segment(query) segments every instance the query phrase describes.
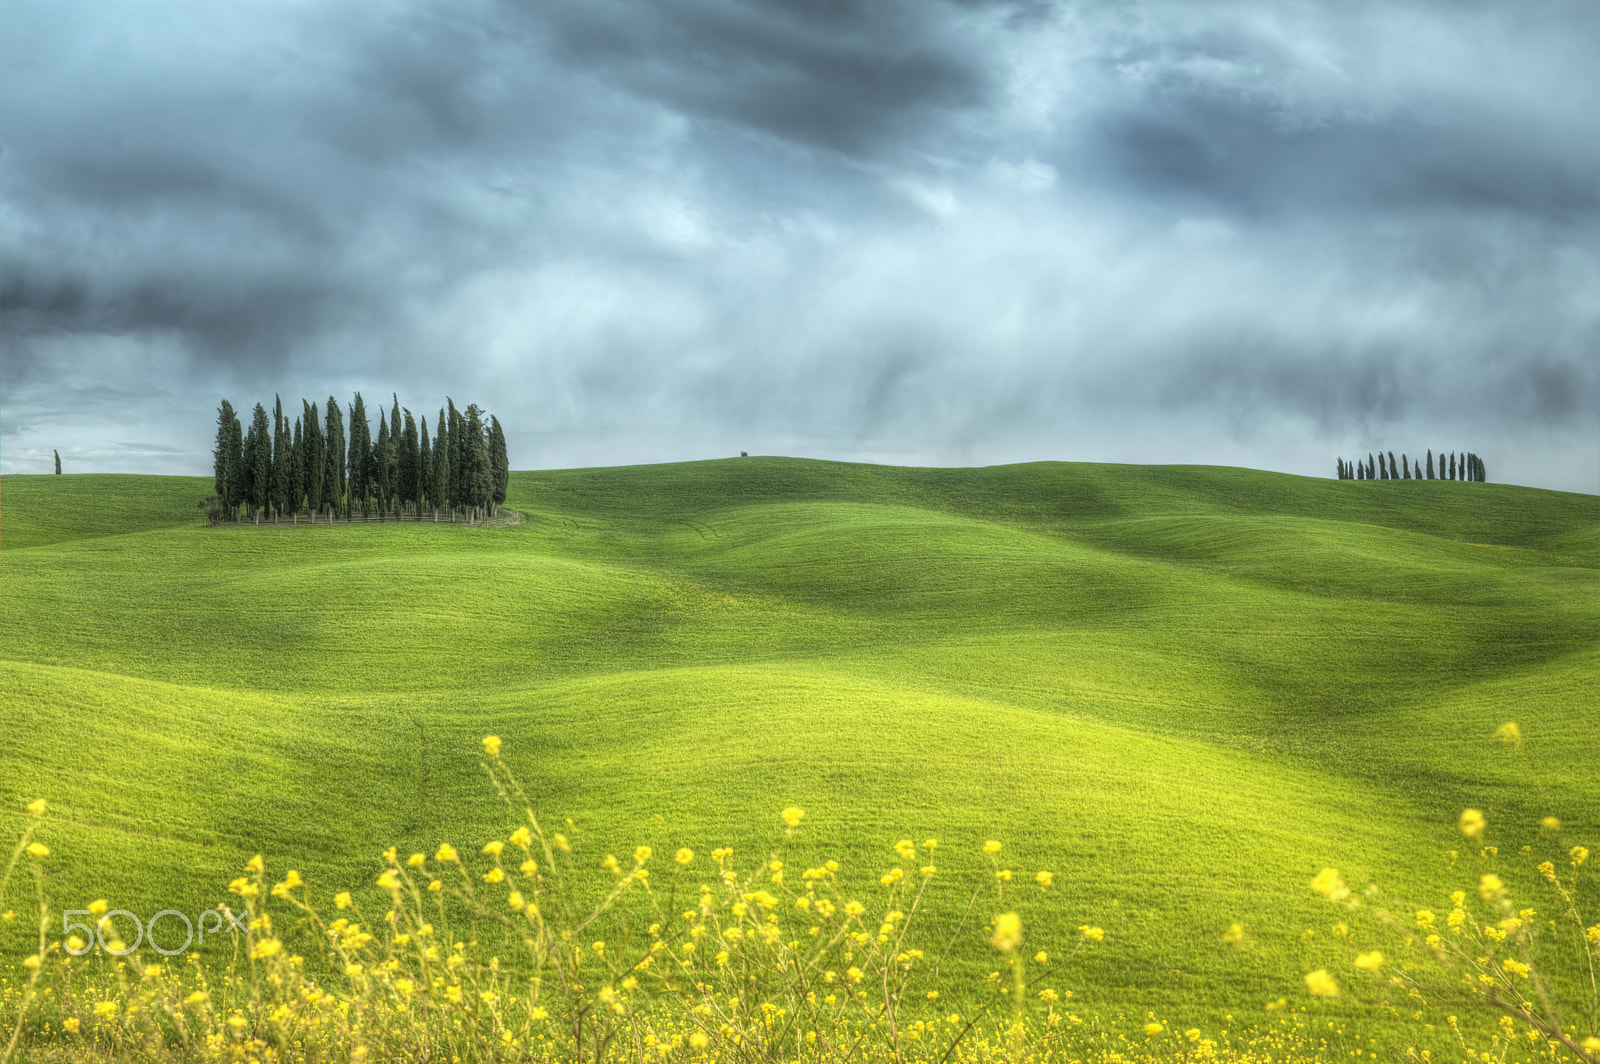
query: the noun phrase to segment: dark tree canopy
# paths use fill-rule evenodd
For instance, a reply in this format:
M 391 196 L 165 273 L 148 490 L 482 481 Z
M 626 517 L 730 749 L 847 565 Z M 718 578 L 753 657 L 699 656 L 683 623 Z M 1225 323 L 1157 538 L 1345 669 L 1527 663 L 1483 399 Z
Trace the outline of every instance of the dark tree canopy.
M 213 468 L 216 501 L 211 520 L 239 520 L 241 507 L 258 522 L 262 514 L 301 516 L 353 519 L 357 508 L 369 520 L 368 501 L 377 498 L 381 513 L 416 519 L 448 509 L 453 522 L 458 509 L 466 509 L 469 523 L 498 512 L 510 485 L 506 435 L 498 419 L 472 403 L 463 414 L 447 396 L 431 437 L 426 420 L 399 406 L 397 393 L 387 414 L 379 408 L 377 439 L 373 439 L 364 397 L 358 391 L 347 409 L 332 395 L 323 406 L 303 399 L 301 416 L 292 421 L 284 415 L 281 396 L 275 396 L 270 419 L 265 406 L 256 402 L 247 431 L 228 399 L 217 410 Z

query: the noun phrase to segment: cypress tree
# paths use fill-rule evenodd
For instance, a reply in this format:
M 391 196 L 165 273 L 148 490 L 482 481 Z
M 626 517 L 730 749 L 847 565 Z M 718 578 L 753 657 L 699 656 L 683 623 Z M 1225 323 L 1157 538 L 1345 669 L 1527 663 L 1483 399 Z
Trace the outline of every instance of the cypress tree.
M 366 517 L 367 503 L 371 493 L 370 468 L 370 454 L 372 447 L 370 426 L 361 394 L 356 392 L 351 409 L 349 460 L 349 488 L 352 507 L 358 504 Z
M 403 409 L 404 431 L 399 443 L 397 461 L 401 483 L 400 492 L 403 504 L 410 503 L 420 517 L 421 479 L 420 474 L 420 455 L 417 425 L 410 409 Z
M 1402 451 L 1401 457 L 1402 479 L 1413 479 L 1412 474 L 1412 468 L 1409 464 L 1408 456 Z
M 403 441 L 403 427 L 396 393 L 393 397 L 393 403 L 390 414 L 389 448 L 386 454 L 387 470 L 386 474 L 392 507 L 398 514 L 403 503 L 399 464 Z
M 344 509 L 345 486 L 345 464 L 347 444 L 344 429 L 342 409 L 333 397 L 329 395 L 325 414 L 326 422 L 325 436 L 327 469 L 324 482 L 325 499 L 329 509 L 329 520 L 331 525 L 334 514 Z
M 295 420 L 292 432 L 286 484 L 286 496 L 292 517 L 292 522 L 297 525 L 298 514 L 305 489 L 305 471 L 304 448 L 300 418 Z
M 250 518 L 254 516 L 255 472 L 258 443 L 253 422 L 251 428 L 246 431 L 242 451 L 242 500 L 245 506 L 245 518 Z
M 421 502 L 419 506 L 418 516 L 420 521 L 422 508 L 431 509 L 435 507 L 436 490 L 434 480 L 434 465 L 430 441 L 425 416 L 420 418 L 418 464 Z
M 374 464 L 376 475 L 375 484 L 378 495 L 380 516 L 388 511 L 390 494 L 389 461 L 388 457 L 392 452 L 387 418 L 381 412 L 378 419 L 379 429 L 374 452 L 375 456 Z
M 281 396 L 275 395 L 275 404 L 273 416 L 273 443 L 271 489 L 270 493 L 274 516 L 274 524 L 278 523 L 285 508 L 288 496 L 288 464 L 290 459 L 287 426 L 282 411 Z
M 272 452 L 270 430 L 266 412 L 262 404 L 256 403 L 248 439 L 253 443 L 247 448 L 249 471 L 249 492 L 248 501 L 256 521 L 259 525 L 262 510 L 270 505 Z
M 1451 452 L 1449 459 L 1449 474 L 1448 479 L 1453 481 L 1456 480 L 1456 460 L 1455 453 Z
M 231 520 L 238 520 L 238 510 L 245 500 L 247 474 L 243 451 L 243 433 L 240 421 L 237 416 L 233 419 L 228 436 L 228 472 L 226 504 L 229 510 Z
M 491 416 L 489 435 L 489 455 L 492 482 L 491 489 L 491 498 L 494 505 L 494 512 L 497 516 L 499 506 L 505 502 L 509 485 L 509 467 L 506 438 L 502 428 L 496 417 Z
M 1396 461 L 1394 452 L 1389 450 L 1388 455 L 1389 463 L 1390 479 L 1400 479 L 1400 475 Z
M 1382 451 L 1377 454 L 1378 468 L 1378 479 L 1390 479 L 1389 470 L 1385 463 L 1385 457 Z
M 316 404 L 303 401 L 304 407 L 303 419 L 305 423 L 304 456 L 306 504 L 309 516 L 313 523 L 323 504 L 323 481 L 325 470 L 324 446 L 321 434 L 321 422 Z
M 447 396 L 447 406 L 449 450 L 450 490 L 449 500 L 453 522 L 455 510 L 465 506 L 468 494 L 465 429 L 464 419 Z
M 466 476 L 468 495 L 468 503 L 474 510 L 473 516 L 487 508 L 493 489 L 489 455 L 481 418 L 481 412 L 475 404 L 470 404 L 467 411 L 465 428 Z
M 1431 448 L 1427 450 L 1426 471 L 1426 479 L 1431 480 L 1435 479 L 1434 464 Z
M 1336 458 L 1336 479 L 1343 481 L 1345 479 L 1345 475 L 1343 459 L 1342 458 Z
M 235 418 L 235 414 L 230 402 L 223 398 L 218 409 L 216 439 L 214 449 L 214 493 L 225 506 L 228 493 L 228 443 Z
M 53 450 L 54 462 L 54 475 L 60 475 L 62 474 L 61 462 L 58 450 Z
M 1367 462 L 1367 480 L 1375 480 L 1376 466 L 1373 455 L 1370 451 Z
M 434 464 L 435 500 L 434 504 L 436 508 L 449 508 L 452 474 L 450 459 L 450 438 L 445 415 L 445 410 L 441 407 L 436 425 L 436 437 L 433 452 Z M 450 516 L 453 522 L 453 510 Z

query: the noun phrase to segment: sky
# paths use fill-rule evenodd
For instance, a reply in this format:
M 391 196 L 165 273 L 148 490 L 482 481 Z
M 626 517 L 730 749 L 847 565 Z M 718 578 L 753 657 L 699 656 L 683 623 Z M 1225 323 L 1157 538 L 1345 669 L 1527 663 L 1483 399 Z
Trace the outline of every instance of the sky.
M 210 473 L 217 404 L 363 398 L 435 418 L 447 395 L 500 417 L 514 469 L 649 463 L 763 453 L 935 467 L 1043 460 L 1225 464 L 1332 477 L 1337 457 L 1475 450 L 1492 480 L 1600 494 L 1600 6 L 1592 0 L 1126 0 L 650 0 L 10 0 L 0 41 L 0 471 L 49 473 L 57 449 L 67 472 Z

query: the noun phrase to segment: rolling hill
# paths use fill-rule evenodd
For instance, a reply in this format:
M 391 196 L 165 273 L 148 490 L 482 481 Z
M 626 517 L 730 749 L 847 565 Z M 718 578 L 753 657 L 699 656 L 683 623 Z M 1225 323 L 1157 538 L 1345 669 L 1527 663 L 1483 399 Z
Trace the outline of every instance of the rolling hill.
M 959 940 L 951 972 L 980 982 L 990 963 L 965 904 L 993 876 L 978 847 L 998 839 L 1032 943 L 1068 942 L 1080 922 L 1104 925 L 1108 938 L 1068 978 L 1083 1009 L 1220 1023 L 1301 988 L 1298 975 L 1349 952 L 1325 930 L 1337 919 L 1305 884 L 1325 864 L 1431 905 L 1470 877 L 1455 819 L 1464 807 L 1482 808 L 1504 853 L 1600 841 L 1600 717 L 1593 710 L 1600 667 L 1600 498 L 1491 483 L 1317 480 L 1234 468 L 1047 463 L 979 469 L 907 469 L 772 457 L 652 466 L 514 473 L 508 503 L 524 520 L 500 529 L 444 524 L 207 528 L 197 507 L 208 479 L 95 475 L 3 478 L 0 491 L 0 837 L 20 831 L 27 800 L 48 798 L 49 893 L 68 909 L 101 896 L 134 913 L 208 908 L 253 852 L 330 892 L 370 884 L 385 846 L 422 850 L 502 836 L 512 821 L 478 770 L 479 737 L 497 733 L 542 817 L 575 819 L 582 854 L 725 845 L 758 860 L 780 837 L 779 808 L 807 809 L 796 857 L 835 856 L 870 889 L 897 839 L 936 836 L 953 885 L 932 904 L 932 925 Z M 1237 921 L 1249 931 L 1249 949 L 1226 948 L 1220 935 Z M 1523 729 L 1519 748 L 1492 738 L 1507 719 Z M 1027 887 L 1037 869 L 1055 872 L 1048 896 Z M 1566 822 L 1560 838 L 1537 835 L 1545 814 Z M 1352 923 L 1350 945 L 1380 932 Z

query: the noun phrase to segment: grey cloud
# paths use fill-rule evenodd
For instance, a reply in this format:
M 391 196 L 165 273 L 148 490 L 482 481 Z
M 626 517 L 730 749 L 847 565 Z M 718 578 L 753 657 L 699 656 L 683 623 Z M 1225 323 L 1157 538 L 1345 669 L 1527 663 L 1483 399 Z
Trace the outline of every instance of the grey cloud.
M 1592 435 L 1600 328 L 1598 204 L 1600 40 L 1593 6 L 1402 3 L 957 3 L 676 0 L 654 5 L 473 0 L 458 5 L 327 3 L 253 10 L 172 3 L 131 24 L 115 6 L 25 1 L 0 45 L 0 202 L 5 464 L 43 453 L 72 413 L 49 398 L 53 388 L 80 388 L 79 414 L 101 425 L 97 455 L 185 441 L 202 473 L 215 401 L 400 391 L 403 403 L 429 413 L 446 392 L 495 408 L 534 464 L 692 457 L 702 447 L 904 457 L 923 462 L 1075 457 L 1291 462 L 1404 426 L 1422 438 L 1540 439 L 1557 448 Z M 1253 453 L 1243 442 L 1267 431 L 1302 442 Z M 171 394 L 130 398 L 125 389 L 154 378 Z M 1588 484 L 1594 455 L 1560 476 Z

